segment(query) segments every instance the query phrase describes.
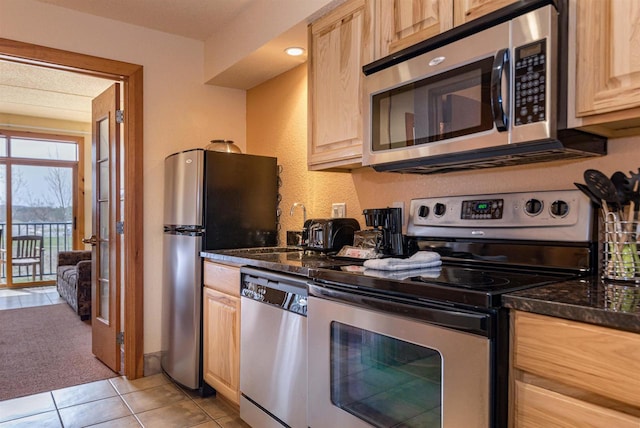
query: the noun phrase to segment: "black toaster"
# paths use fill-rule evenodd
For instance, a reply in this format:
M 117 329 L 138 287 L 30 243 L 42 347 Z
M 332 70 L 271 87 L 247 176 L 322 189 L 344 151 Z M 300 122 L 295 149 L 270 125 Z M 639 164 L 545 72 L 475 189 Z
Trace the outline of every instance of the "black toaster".
M 305 221 L 302 232 L 302 247 L 307 250 L 311 250 L 325 252 L 336 252 L 346 245 L 353 245 L 354 239 L 354 232 L 360 230 L 360 226 L 357 220 L 352 218 L 332 218 L 330 219 L 310 219 Z

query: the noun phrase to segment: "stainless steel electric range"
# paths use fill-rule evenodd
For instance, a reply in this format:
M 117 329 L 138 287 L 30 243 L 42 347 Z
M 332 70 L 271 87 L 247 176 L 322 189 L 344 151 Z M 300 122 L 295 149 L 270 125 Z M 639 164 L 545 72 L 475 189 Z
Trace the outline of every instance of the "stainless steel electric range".
M 308 313 L 309 367 L 309 427 L 378 427 L 506 427 L 508 391 L 508 313 L 501 303 L 502 295 L 509 292 L 593 274 L 597 261 L 597 239 L 595 213 L 588 199 L 576 190 L 424 198 L 411 200 L 406 238 L 409 255 L 418 251 L 433 251 L 440 254 L 443 266 L 424 270 L 380 271 L 366 269 L 359 263 L 330 266 L 310 270 Z

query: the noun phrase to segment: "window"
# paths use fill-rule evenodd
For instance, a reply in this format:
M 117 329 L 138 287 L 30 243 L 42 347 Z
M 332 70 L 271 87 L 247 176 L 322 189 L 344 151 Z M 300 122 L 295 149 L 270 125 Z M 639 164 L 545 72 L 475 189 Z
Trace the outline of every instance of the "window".
M 27 283 L 51 284 L 55 281 L 58 252 L 73 249 L 74 243 L 78 243 L 83 229 L 83 195 L 78 190 L 78 183 L 83 183 L 82 152 L 82 138 L 65 136 L 7 131 L 0 130 L 0 286 L 23 285 Z

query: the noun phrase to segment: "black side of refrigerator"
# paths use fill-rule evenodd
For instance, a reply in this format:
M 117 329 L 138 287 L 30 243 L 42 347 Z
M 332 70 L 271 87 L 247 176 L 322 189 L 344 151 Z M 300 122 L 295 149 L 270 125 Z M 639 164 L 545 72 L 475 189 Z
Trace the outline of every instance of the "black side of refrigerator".
M 205 238 L 203 242 L 203 250 L 274 246 L 277 244 L 277 219 L 276 215 L 278 186 L 277 159 L 272 157 L 207 151 L 205 152 L 204 193 L 204 216 Z

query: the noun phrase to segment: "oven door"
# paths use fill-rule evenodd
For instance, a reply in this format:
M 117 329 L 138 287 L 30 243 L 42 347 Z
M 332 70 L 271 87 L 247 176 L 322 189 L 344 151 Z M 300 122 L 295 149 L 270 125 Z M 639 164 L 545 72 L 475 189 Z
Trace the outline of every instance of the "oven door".
M 369 427 L 422 426 L 451 428 L 466 427 L 489 427 L 491 415 L 491 339 L 480 335 L 456 330 L 456 326 L 469 331 L 483 330 L 489 323 L 489 315 L 461 312 L 451 309 L 410 305 L 333 290 L 311 284 L 308 307 L 309 381 L 308 412 L 310 427 Z M 411 318 L 394 314 L 394 312 L 411 314 Z

